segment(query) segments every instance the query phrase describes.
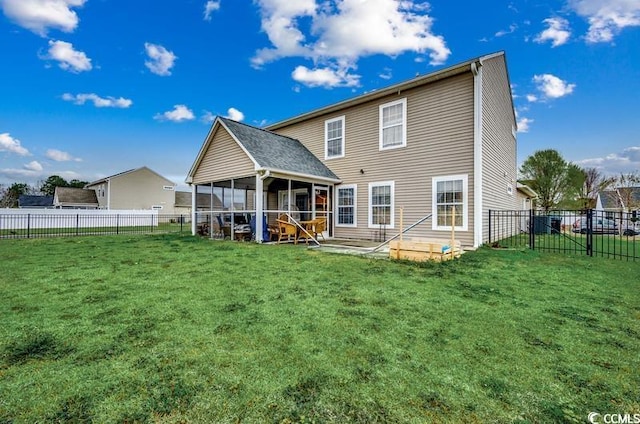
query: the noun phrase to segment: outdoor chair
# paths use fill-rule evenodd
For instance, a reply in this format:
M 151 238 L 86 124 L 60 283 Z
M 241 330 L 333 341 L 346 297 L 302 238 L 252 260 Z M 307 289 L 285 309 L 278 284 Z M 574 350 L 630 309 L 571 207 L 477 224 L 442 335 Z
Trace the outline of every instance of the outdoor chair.
M 295 245 L 298 241 L 298 229 L 295 224 L 289 222 L 281 219 L 277 219 L 276 221 L 278 225 L 278 229 L 279 233 L 278 242 L 279 244 L 284 238 L 286 241 L 290 241 L 292 237 Z
M 323 233 L 326 229 L 326 222 L 327 224 L 326 218 L 317 218 L 315 223 L 313 227 L 314 239 L 315 237 L 317 241 L 319 236 L 321 236 L 323 240 L 327 241 L 326 240 L 323 235 Z

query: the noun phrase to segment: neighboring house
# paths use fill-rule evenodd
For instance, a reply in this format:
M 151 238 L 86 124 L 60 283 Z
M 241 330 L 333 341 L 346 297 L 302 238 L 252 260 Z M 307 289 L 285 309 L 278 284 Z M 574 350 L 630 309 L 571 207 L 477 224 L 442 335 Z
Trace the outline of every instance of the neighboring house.
M 175 191 L 175 200 L 174 213 L 177 214 L 192 215 L 192 193 L 183 191 Z M 219 196 L 202 193 L 199 192 L 197 202 L 196 209 L 200 211 L 205 211 L 210 210 L 213 208 L 220 208 L 222 204 Z
M 488 210 L 493 209 L 519 209 L 521 205 L 516 194 L 516 122 L 504 52 L 500 52 L 470 60 L 450 67 L 279 122 L 261 129 L 220 117 L 215 120 L 188 174 L 187 181 L 196 193 L 218 189 L 228 190 L 236 199 L 238 191 L 245 193 L 242 212 L 265 213 L 269 222 L 274 222 L 278 214 L 298 210 L 301 220 L 327 216 L 327 235 L 339 238 L 370 239 L 385 239 L 400 231 L 400 212 L 402 208 L 404 228 L 430 214 L 431 218 L 406 234 L 410 236 L 442 239 L 450 237 L 453 211 L 455 206 L 455 234 L 464 247 L 477 247 L 488 240 Z M 261 234 L 262 220 L 257 220 L 257 235 Z M 223 211 L 213 209 L 207 212 L 213 214 Z
M 95 190 L 98 200 L 101 209 L 126 209 L 131 210 L 140 209 L 144 210 L 151 209 L 156 210 L 162 214 L 174 214 L 175 190 L 176 184 L 145 166 L 139 168 L 130 170 L 91 182 L 84 188 Z
M 53 204 L 55 208 L 62 209 L 97 209 L 99 204 L 96 195 L 95 191 L 81 188 L 63 187 L 56 187 L 53 198 Z
M 609 215 L 613 215 L 616 212 L 629 212 L 637 214 L 640 210 L 640 187 L 621 187 L 608 190 L 603 190 L 599 192 L 597 196 L 595 210 L 606 211 Z
M 534 201 L 538 196 L 536 192 L 528 186 L 524 184 L 517 182 L 516 185 L 518 205 L 517 208 L 524 210 L 529 210 L 534 208 Z
M 41 195 L 20 195 L 18 201 L 18 208 L 25 209 L 50 209 L 54 208 L 53 201 L 55 196 Z

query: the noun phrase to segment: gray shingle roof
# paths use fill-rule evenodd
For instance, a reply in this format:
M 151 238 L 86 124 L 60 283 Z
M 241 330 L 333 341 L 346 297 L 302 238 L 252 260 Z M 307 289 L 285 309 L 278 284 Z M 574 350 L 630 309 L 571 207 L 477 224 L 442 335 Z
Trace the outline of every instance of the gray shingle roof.
M 236 138 L 261 168 L 283 171 L 320 177 L 330 179 L 339 180 L 339 178 L 298 140 L 273 133 L 269 131 L 244 124 L 226 118 L 218 117 L 224 125 Z
M 98 202 L 95 190 L 78 188 L 64 187 L 56 187 L 55 192 L 55 196 L 58 205 L 66 204 L 75 205 L 93 205 L 97 206 Z
M 599 192 L 601 204 L 604 209 L 614 209 L 620 207 L 618 194 L 616 190 L 604 190 Z
M 39 195 L 20 195 L 18 201 L 19 207 L 53 207 L 53 196 Z

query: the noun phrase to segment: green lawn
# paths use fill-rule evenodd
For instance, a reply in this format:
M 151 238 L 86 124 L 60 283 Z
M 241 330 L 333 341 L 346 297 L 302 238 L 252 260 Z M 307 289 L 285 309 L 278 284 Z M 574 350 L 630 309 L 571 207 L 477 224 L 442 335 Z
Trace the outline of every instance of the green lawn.
M 331 254 L 292 245 L 269 246 L 166 235 L 148 236 L 113 236 L 0 241 L 0 423 L 67 422 L 245 422 L 249 423 L 334 422 L 412 422 L 585 423 L 589 412 L 640 414 L 640 263 L 523 251 L 482 249 L 445 264 L 418 264 Z

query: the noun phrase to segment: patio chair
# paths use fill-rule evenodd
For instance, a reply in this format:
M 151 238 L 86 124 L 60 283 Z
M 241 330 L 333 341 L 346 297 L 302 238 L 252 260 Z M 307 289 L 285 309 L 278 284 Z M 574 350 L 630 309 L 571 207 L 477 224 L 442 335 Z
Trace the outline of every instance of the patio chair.
M 320 235 L 325 242 L 326 240 L 323 235 L 323 233 L 326 229 L 326 225 L 327 221 L 326 218 L 317 218 L 313 228 L 314 237 L 317 241 Z
M 279 233 L 278 242 L 279 244 L 285 237 L 287 241 L 290 241 L 293 236 L 294 245 L 298 243 L 298 229 L 295 224 L 289 222 L 281 219 L 277 219 L 276 221 L 278 225 L 278 229 Z

